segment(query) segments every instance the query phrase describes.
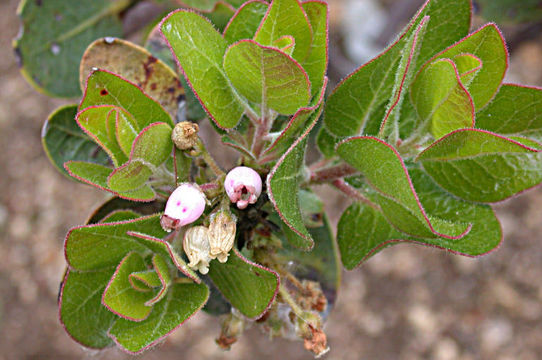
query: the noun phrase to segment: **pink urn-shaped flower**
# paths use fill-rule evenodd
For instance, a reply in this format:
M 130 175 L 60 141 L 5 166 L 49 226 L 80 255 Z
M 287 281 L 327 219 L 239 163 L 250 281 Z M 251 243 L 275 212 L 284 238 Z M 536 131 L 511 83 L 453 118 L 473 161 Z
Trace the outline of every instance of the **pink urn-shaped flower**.
M 245 209 L 250 204 L 254 204 L 261 193 L 262 187 L 262 182 L 258 173 L 254 170 L 248 167 L 241 166 L 233 169 L 228 173 L 225 179 L 224 186 L 227 194 L 231 201 L 237 204 L 238 209 Z
M 205 208 L 206 202 L 205 196 L 201 190 L 193 184 L 187 183 L 183 183 L 174 190 L 167 201 L 164 213 L 161 218 L 161 226 L 167 231 L 176 230 L 183 226 L 194 222 L 201 216 Z

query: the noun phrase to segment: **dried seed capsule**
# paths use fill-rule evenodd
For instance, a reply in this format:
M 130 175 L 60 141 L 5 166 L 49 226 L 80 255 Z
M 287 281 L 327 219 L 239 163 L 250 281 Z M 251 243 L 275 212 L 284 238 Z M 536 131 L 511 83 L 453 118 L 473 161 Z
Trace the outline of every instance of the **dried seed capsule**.
M 233 215 L 227 210 L 222 210 L 212 216 L 209 227 L 209 233 L 210 255 L 212 259 L 216 258 L 223 263 L 227 261 L 229 253 L 233 246 L 236 232 L 236 221 Z
M 178 229 L 183 226 L 191 223 L 197 220 L 202 214 L 205 208 L 205 196 L 201 190 L 193 184 L 187 183 L 183 183 L 173 191 L 166 204 L 164 214 L 161 219 L 161 224 L 165 231 L 169 231 Z
M 198 134 L 199 128 L 198 124 L 184 121 L 176 124 L 172 132 L 171 138 L 174 143 L 178 149 L 183 150 L 189 150 L 195 147 L 198 141 Z
M 199 271 L 202 274 L 207 274 L 209 270 L 209 263 L 211 259 L 209 252 L 210 251 L 208 235 L 208 229 L 203 226 L 194 226 L 187 230 L 184 236 L 183 243 L 183 248 L 189 260 L 188 266 Z
M 240 166 L 233 169 L 228 173 L 225 179 L 224 186 L 227 194 L 231 201 L 237 204 L 238 209 L 244 209 L 250 204 L 254 204 L 261 193 L 262 187 L 262 182 L 258 173 L 249 167 Z

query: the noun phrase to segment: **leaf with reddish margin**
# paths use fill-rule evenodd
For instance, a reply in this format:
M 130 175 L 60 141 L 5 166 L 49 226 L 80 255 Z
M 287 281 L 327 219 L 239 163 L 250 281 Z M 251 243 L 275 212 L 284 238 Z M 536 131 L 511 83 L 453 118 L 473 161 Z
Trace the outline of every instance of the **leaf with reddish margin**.
M 476 111 L 480 110 L 486 106 L 498 90 L 508 67 L 508 54 L 504 39 L 501 33 L 495 24 L 488 24 L 468 36 L 435 56 L 433 59 L 446 58 L 452 59 L 460 54 L 471 54 L 477 57 L 482 63 L 482 68 L 474 74 L 469 84 L 465 84 L 474 102 Z
M 326 104 L 324 121 L 325 131 L 321 130 L 321 138 L 318 143 L 327 147 L 323 151 L 329 157 L 331 150 L 330 141 L 340 141 L 343 137 L 361 134 L 376 135 L 379 130 L 379 126 L 374 126 L 375 121 L 380 126 L 382 109 L 392 96 L 393 86 L 402 51 L 407 41 L 425 16 L 430 16 L 427 27 L 418 55 L 417 64 L 422 64 L 440 50 L 467 35 L 470 25 L 471 4 L 469 0 L 454 1 L 444 0 L 428 0 L 402 33 L 398 40 L 377 57 L 359 68 L 340 83 L 328 98 Z M 326 133 L 336 137 L 327 136 Z
M 242 5 L 232 17 L 224 30 L 223 36 L 228 43 L 231 44 L 240 40 L 253 38 L 259 26 L 267 11 L 269 6 L 266 2 L 258 0 L 254 0 L 252 1 L 248 1 Z
M 171 260 L 177 269 L 189 278 L 198 283 L 202 281 L 195 272 L 187 266 L 186 262 L 182 258 L 171 245 L 170 243 L 163 239 L 136 230 L 134 231 L 129 230 L 126 234 L 134 237 L 136 241 L 143 245 L 155 253 L 157 253 Z
M 172 282 L 170 271 L 167 263 L 161 255 L 155 254 L 152 259 L 153 267 L 156 274 L 157 274 L 160 281 L 160 289 L 155 297 L 146 302 L 144 305 L 151 306 L 162 300 L 166 294 Z
M 309 53 L 312 41 L 313 33 L 309 20 L 304 10 L 298 0 L 274 0 L 269 7 L 254 37 L 255 41 L 265 46 L 272 46 L 274 41 L 286 35 L 294 36 L 295 42 L 295 48 L 292 57 L 300 62 L 304 62 Z
M 380 137 L 392 134 L 394 139 L 398 139 L 399 135 L 397 131 L 401 113 L 401 109 L 405 94 L 405 89 L 409 87 L 416 67 L 416 63 L 419 53 L 429 18 L 427 15 L 420 22 L 405 44 L 398 66 L 392 93 L 386 113 L 380 125 L 379 134 Z
M 64 175 L 69 176 L 63 166 L 66 161 L 73 160 L 86 161 L 105 165 L 109 165 L 109 157 L 90 137 L 85 134 L 75 121 L 75 117 L 77 113 L 77 105 L 68 105 L 57 108 L 54 112 L 50 114 L 43 126 L 41 135 L 43 148 L 52 164 Z
M 111 190 L 108 186 L 108 178 L 113 171 L 113 169 L 97 164 L 78 161 L 69 161 L 64 164 L 64 166 L 69 175 L 83 182 L 109 192 L 117 196 L 127 200 L 148 202 L 155 199 L 156 195 L 153 189 L 147 185 L 134 191 L 122 192 L 118 192 Z
M 307 74 L 298 62 L 277 48 L 262 46 L 252 40 L 242 40 L 228 47 L 224 56 L 224 70 L 232 84 L 238 91 L 250 101 L 264 105 L 282 114 L 293 114 L 301 107 L 306 106 L 310 99 L 310 83 Z
M 102 304 L 112 312 L 117 315 L 128 320 L 135 321 L 141 321 L 148 317 L 153 308 L 145 304 L 153 297 L 155 292 L 142 292 L 134 288 L 129 279 L 130 274 L 142 271 L 147 269 L 145 262 L 141 255 L 135 252 L 129 252 L 117 267 L 115 272 L 108 283 L 102 296 Z
M 107 334 L 109 329 L 118 318 L 116 315 L 111 312 L 101 304 L 101 300 L 102 294 L 109 280 L 115 271 L 115 266 L 101 270 L 83 273 L 70 270 L 67 270 L 63 281 L 61 287 L 59 298 L 59 318 L 62 325 L 71 338 L 80 344 L 86 347 L 96 349 L 102 349 L 114 344 Z
M 301 63 L 307 73 L 311 82 L 312 96 L 317 95 L 320 89 L 325 83 L 325 76 L 328 64 L 328 43 L 329 39 L 328 8 L 327 3 L 322 1 L 304 1 L 302 6 L 309 20 L 313 33 L 313 37 L 307 58 Z
M 184 95 L 184 90 L 176 73 L 167 65 L 153 56 L 146 49 L 126 40 L 115 38 L 101 38 L 89 45 L 82 57 L 79 70 L 79 77 L 81 89 L 85 89 L 86 81 L 93 68 L 103 69 L 119 75 L 140 87 L 142 91 L 161 104 L 171 117 L 175 117 L 177 112 L 179 99 Z
M 168 234 L 160 227 L 160 215 L 153 215 L 136 219 L 112 223 L 96 224 L 81 226 L 73 228 L 68 232 L 64 245 L 65 258 L 68 265 L 71 270 L 82 271 L 95 271 L 116 266 L 130 251 L 135 251 L 141 254 L 149 253 L 149 251 L 157 252 L 155 248 L 142 241 L 129 235 L 128 232 L 140 232 L 159 238 L 164 237 Z
M 154 172 L 156 168 L 162 164 L 171 154 L 173 147 L 173 143 L 171 139 L 172 128 L 168 124 L 162 123 L 153 123 L 141 131 L 133 143 L 129 161 L 120 167 L 116 168 L 108 177 L 107 184 L 111 190 L 119 192 L 133 191 L 142 187 Z
M 487 203 L 498 202 L 539 184 L 542 180 L 542 152 L 537 148 L 532 148 L 521 143 L 503 136 L 483 130 L 473 129 L 464 129 L 455 131 L 435 142 L 421 153 L 415 160 L 421 163 L 426 171 L 438 184 L 451 193 L 465 200 Z
M 223 135 L 225 136 L 222 136 L 221 141 L 224 145 L 228 146 L 243 154 L 249 158 L 256 160 L 255 156 L 252 152 L 244 142 L 243 143 L 227 135 Z
M 111 214 L 113 214 L 118 211 L 132 211 L 138 214 L 138 217 L 155 214 L 163 210 L 165 206 L 165 202 L 163 199 L 145 203 L 127 200 L 117 197 L 111 197 L 92 211 L 92 212 L 85 224 L 94 224 L 100 222 L 107 222 L 103 221 Z
M 465 236 L 470 230 L 470 225 L 463 223 L 455 223 L 433 216 L 428 215 L 421 204 L 406 167 L 399 153 L 390 145 L 375 137 L 353 137 L 338 144 L 337 151 L 338 155 L 349 164 L 361 172 L 365 177 L 367 181 L 377 192 L 376 200 L 381 207 L 389 222 L 402 231 L 415 237 L 442 237 L 450 239 L 459 239 Z
M 250 318 L 254 319 L 258 318 L 268 310 L 276 296 L 280 280 L 278 274 L 272 270 L 250 261 L 241 255 L 235 248 L 230 254 L 227 263 L 221 263 L 216 260 L 211 261 L 208 275 L 223 296 L 237 309 L 244 315 Z
M 118 75 L 109 72 L 104 70 L 97 70 L 91 72 L 87 80 L 86 90 L 79 106 L 80 111 L 92 106 L 101 105 L 111 105 L 120 107 L 131 114 L 135 118 L 138 125 L 138 130 L 142 129 L 154 122 L 163 122 L 168 124 L 174 126 L 172 119 L 162 106 L 151 98 L 136 85 Z
M 231 86 L 223 69 L 223 59 L 227 44 L 222 35 L 215 30 L 212 24 L 200 16 L 190 11 L 179 10 L 172 13 L 162 20 L 160 28 L 177 60 L 179 66 L 190 86 L 198 97 L 205 110 L 220 128 L 231 128 L 236 126 L 243 115 L 244 109 L 239 101 L 239 97 Z
M 464 86 L 468 86 L 472 81 L 476 75 L 478 71 L 482 68 L 482 60 L 479 58 L 471 54 L 458 54 L 451 59 L 456 66 L 461 80 Z
M 453 61 L 449 59 L 439 59 L 425 67 L 420 71 L 412 85 L 410 92 L 412 102 L 417 112 L 419 124 L 418 127 L 424 127 L 429 126 L 433 135 L 437 139 L 457 129 L 464 128 L 473 127 L 475 117 L 473 101 L 463 84 L 458 71 Z
M 141 214 L 134 212 L 136 211 L 128 210 L 116 210 L 110 213 L 100 221 L 98 222 L 103 223 L 109 223 L 130 220 L 135 219 L 141 217 Z
M 299 201 L 297 195 L 299 185 L 304 176 L 304 159 L 306 146 L 307 142 L 305 138 L 310 129 L 296 140 L 277 162 L 267 177 L 267 188 L 269 198 L 278 213 L 285 224 L 299 236 L 291 239 L 296 239 L 299 241 L 291 245 L 305 250 L 309 250 L 314 246 L 314 242 L 311 236 L 303 222 L 303 218 L 299 206 Z
M 461 239 L 431 238 L 414 238 L 398 231 L 391 226 L 381 212 L 364 204 L 358 203 L 351 205 L 342 215 L 338 225 L 337 238 L 344 267 L 349 270 L 353 269 L 386 247 L 404 242 L 418 244 L 443 249 L 456 254 L 475 257 L 484 255 L 496 249 L 502 241 L 502 232 L 500 224 L 493 210 L 487 205 L 469 203 L 452 197 L 432 181 L 422 170 L 411 168 L 410 172 L 412 180 L 424 209 L 432 214 L 454 222 L 468 222 L 472 224 L 471 231 Z
M 187 7 L 200 10 L 204 12 L 212 11 L 216 6 L 218 4 L 226 4 L 234 8 L 241 6 L 245 0 L 175 0 L 179 3 Z
M 512 84 L 504 84 L 489 105 L 477 114 L 476 127 L 509 136 L 515 136 L 530 137 L 542 142 L 542 89 Z
M 128 159 L 127 155 L 123 149 L 117 135 L 117 124 L 120 118 L 124 119 L 128 124 L 133 120 L 132 116 L 120 107 L 108 105 L 101 105 L 88 107 L 81 111 L 76 116 L 76 121 L 83 131 L 97 143 L 109 156 L 112 160 L 115 166 L 119 166 L 125 163 Z M 124 139 L 129 138 L 127 135 Z M 124 141 L 121 143 L 124 145 Z
M 185 283 L 173 283 L 169 289 L 165 297 L 159 302 L 154 305 L 150 314 L 146 319 L 140 322 L 135 322 L 120 318 L 113 325 L 109 331 L 109 335 L 118 346 L 123 350 L 132 354 L 138 354 L 150 348 L 158 343 L 182 325 L 185 321 L 189 319 L 205 305 L 209 295 L 209 290 L 205 284 Z
M 266 158 L 275 154 L 280 153 L 290 146 L 299 135 L 306 130 L 304 127 L 309 126 L 319 118 L 323 109 L 322 105 L 324 100 L 328 80 L 326 76 L 319 97 L 314 97 L 310 104 L 306 107 L 300 108 L 290 119 L 287 125 L 280 133 L 280 134 L 267 149 L 263 152 L 262 157 Z

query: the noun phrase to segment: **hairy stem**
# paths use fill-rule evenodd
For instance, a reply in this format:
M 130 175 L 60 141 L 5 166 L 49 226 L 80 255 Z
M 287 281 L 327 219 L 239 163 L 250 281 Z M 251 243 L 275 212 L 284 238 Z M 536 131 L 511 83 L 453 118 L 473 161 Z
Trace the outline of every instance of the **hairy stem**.
M 379 207 L 377 205 L 367 198 L 354 188 L 345 182 L 344 179 L 337 179 L 332 182 L 333 186 L 344 194 L 353 199 L 360 202 L 364 203 L 369 206 L 375 209 L 379 210 Z
M 314 323 L 310 320 L 306 319 L 305 313 L 306 313 L 295 301 L 290 294 L 283 284 L 282 282 L 279 286 L 279 290 L 278 291 L 281 297 L 284 301 L 286 303 L 289 305 L 295 315 L 306 322 L 310 325 L 316 328 L 318 327 L 318 324 Z
M 199 140 L 198 145 L 198 149 L 201 153 L 200 154 L 203 159 L 211 169 L 217 177 L 224 176 L 225 174 L 224 172 L 209 153 L 201 140 Z
M 344 178 L 342 177 L 353 175 L 359 172 L 358 170 L 346 163 L 341 164 L 337 165 L 313 171 L 310 177 L 310 183 L 316 183 L 331 182 L 337 179 Z

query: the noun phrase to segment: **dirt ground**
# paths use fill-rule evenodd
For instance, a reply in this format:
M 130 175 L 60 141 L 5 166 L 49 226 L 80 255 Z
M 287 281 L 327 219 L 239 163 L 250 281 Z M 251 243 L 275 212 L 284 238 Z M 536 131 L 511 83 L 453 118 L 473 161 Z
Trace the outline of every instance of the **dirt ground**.
M 386 250 L 355 271 L 345 272 L 338 301 L 326 327 L 331 349 L 326 359 L 351 359 L 534 360 L 542 357 L 542 189 L 538 188 L 497 206 L 498 215 L 503 224 L 505 239 L 499 250 L 488 256 L 475 260 L 413 245 L 402 245 Z M 91 209 L 104 198 L 104 193 L 72 181 L 57 173 L 44 154 L 40 141 L 41 126 L 47 115 L 62 102 L 52 100 L 34 91 L 19 74 L 10 44 L 18 29 L 18 19 L 14 16 L 18 0 L 1 0 L 0 8 L 0 180 L 0 359 L 126 359 L 131 358 L 115 349 L 99 352 L 84 350 L 67 336 L 57 320 L 56 298 L 64 264 L 62 244 L 67 229 L 83 222 Z M 284 340 L 271 341 L 256 328 L 250 329 L 228 353 L 213 344 L 220 328 L 211 316 L 200 313 L 169 338 L 166 343 L 138 358 L 145 359 L 312 359 L 311 355 L 304 352 L 301 343 Z M 542 86 L 542 37 L 516 44 L 513 49 L 509 80 Z M 344 198 L 336 198 L 329 204 L 329 210 L 344 206 Z

